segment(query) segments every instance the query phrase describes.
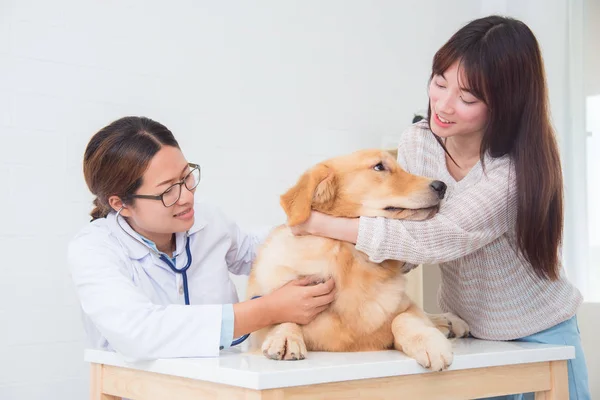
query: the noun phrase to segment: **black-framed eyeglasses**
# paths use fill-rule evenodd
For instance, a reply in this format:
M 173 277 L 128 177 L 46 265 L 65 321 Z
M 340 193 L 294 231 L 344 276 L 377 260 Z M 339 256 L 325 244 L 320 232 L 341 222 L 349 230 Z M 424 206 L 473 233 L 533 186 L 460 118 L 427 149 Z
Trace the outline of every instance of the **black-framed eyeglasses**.
M 128 197 L 156 200 L 161 200 L 165 207 L 170 207 L 176 204 L 181 195 L 182 186 L 185 186 L 187 190 L 192 191 L 197 187 L 200 181 L 201 173 L 199 165 L 191 163 L 188 164 L 191 169 L 180 182 L 175 183 L 168 188 L 160 195 L 144 195 L 134 194 Z

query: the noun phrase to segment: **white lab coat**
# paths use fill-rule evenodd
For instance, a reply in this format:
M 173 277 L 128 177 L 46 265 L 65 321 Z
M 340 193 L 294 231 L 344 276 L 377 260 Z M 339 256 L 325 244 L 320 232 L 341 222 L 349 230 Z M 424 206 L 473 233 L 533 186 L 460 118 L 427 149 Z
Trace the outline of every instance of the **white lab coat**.
M 68 256 L 72 277 L 82 306 L 84 326 L 91 346 L 98 349 L 115 350 L 131 361 L 136 360 L 161 358 L 218 356 L 223 305 L 238 302 L 237 292 L 229 274 L 248 274 L 256 254 L 257 245 L 263 241 L 268 231 L 258 235 L 245 234 L 218 209 L 206 203 L 195 202 L 195 223 L 189 231 L 192 262 L 187 272 L 190 306 L 185 305 L 181 273 L 175 273 L 149 249 L 123 218 L 119 216 L 119 224 L 134 237 L 126 234 L 117 224 L 116 212 L 90 223 L 69 243 Z M 176 237 L 176 269 L 186 266 L 185 234 L 180 232 Z

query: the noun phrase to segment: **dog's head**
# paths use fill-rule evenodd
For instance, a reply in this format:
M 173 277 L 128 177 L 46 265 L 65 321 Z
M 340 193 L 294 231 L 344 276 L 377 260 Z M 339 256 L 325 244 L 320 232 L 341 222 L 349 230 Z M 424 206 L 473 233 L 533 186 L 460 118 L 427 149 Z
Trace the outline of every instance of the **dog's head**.
M 389 152 L 381 150 L 362 150 L 351 154 L 330 159 L 316 165 L 301 176 L 296 185 L 281 196 L 280 202 L 288 218 L 288 225 L 292 226 L 305 222 L 313 210 L 340 217 L 379 216 L 398 219 L 423 220 L 431 217 L 437 212 L 438 206 L 445 193 L 446 186 L 443 182 L 410 174 L 403 170 Z

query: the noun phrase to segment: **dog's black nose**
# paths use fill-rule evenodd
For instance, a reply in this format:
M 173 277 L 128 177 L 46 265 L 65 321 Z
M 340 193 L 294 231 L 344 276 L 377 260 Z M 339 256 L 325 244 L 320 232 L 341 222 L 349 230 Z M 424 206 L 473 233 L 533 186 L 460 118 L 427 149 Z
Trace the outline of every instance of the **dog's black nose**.
M 447 185 L 443 182 L 438 180 L 434 180 L 430 185 L 431 189 L 435 191 L 440 199 L 443 199 L 446 191 Z

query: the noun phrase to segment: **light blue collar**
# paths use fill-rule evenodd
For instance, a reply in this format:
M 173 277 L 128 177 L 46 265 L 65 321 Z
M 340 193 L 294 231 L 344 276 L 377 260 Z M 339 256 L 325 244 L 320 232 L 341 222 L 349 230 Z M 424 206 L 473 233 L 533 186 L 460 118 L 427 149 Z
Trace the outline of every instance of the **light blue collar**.
M 177 256 L 174 252 L 172 257 L 168 256 L 165 252 L 159 251 L 155 243 L 152 241 L 143 236 L 136 232 L 139 237 L 143 241 L 159 255 L 163 255 L 168 258 L 172 260 L 173 264 L 175 264 L 176 256 Z
M 106 218 L 110 231 L 122 241 L 129 256 L 133 259 L 141 259 L 152 251 L 156 251 L 160 254 L 156 248 L 156 245 L 133 230 L 124 218 L 120 216 L 120 221 L 117 220 L 115 211 L 111 211 Z M 176 234 L 176 249 L 184 249 L 185 243 L 185 238 L 201 230 L 207 225 L 207 221 L 198 214 L 195 223 L 187 233 L 180 233 Z

